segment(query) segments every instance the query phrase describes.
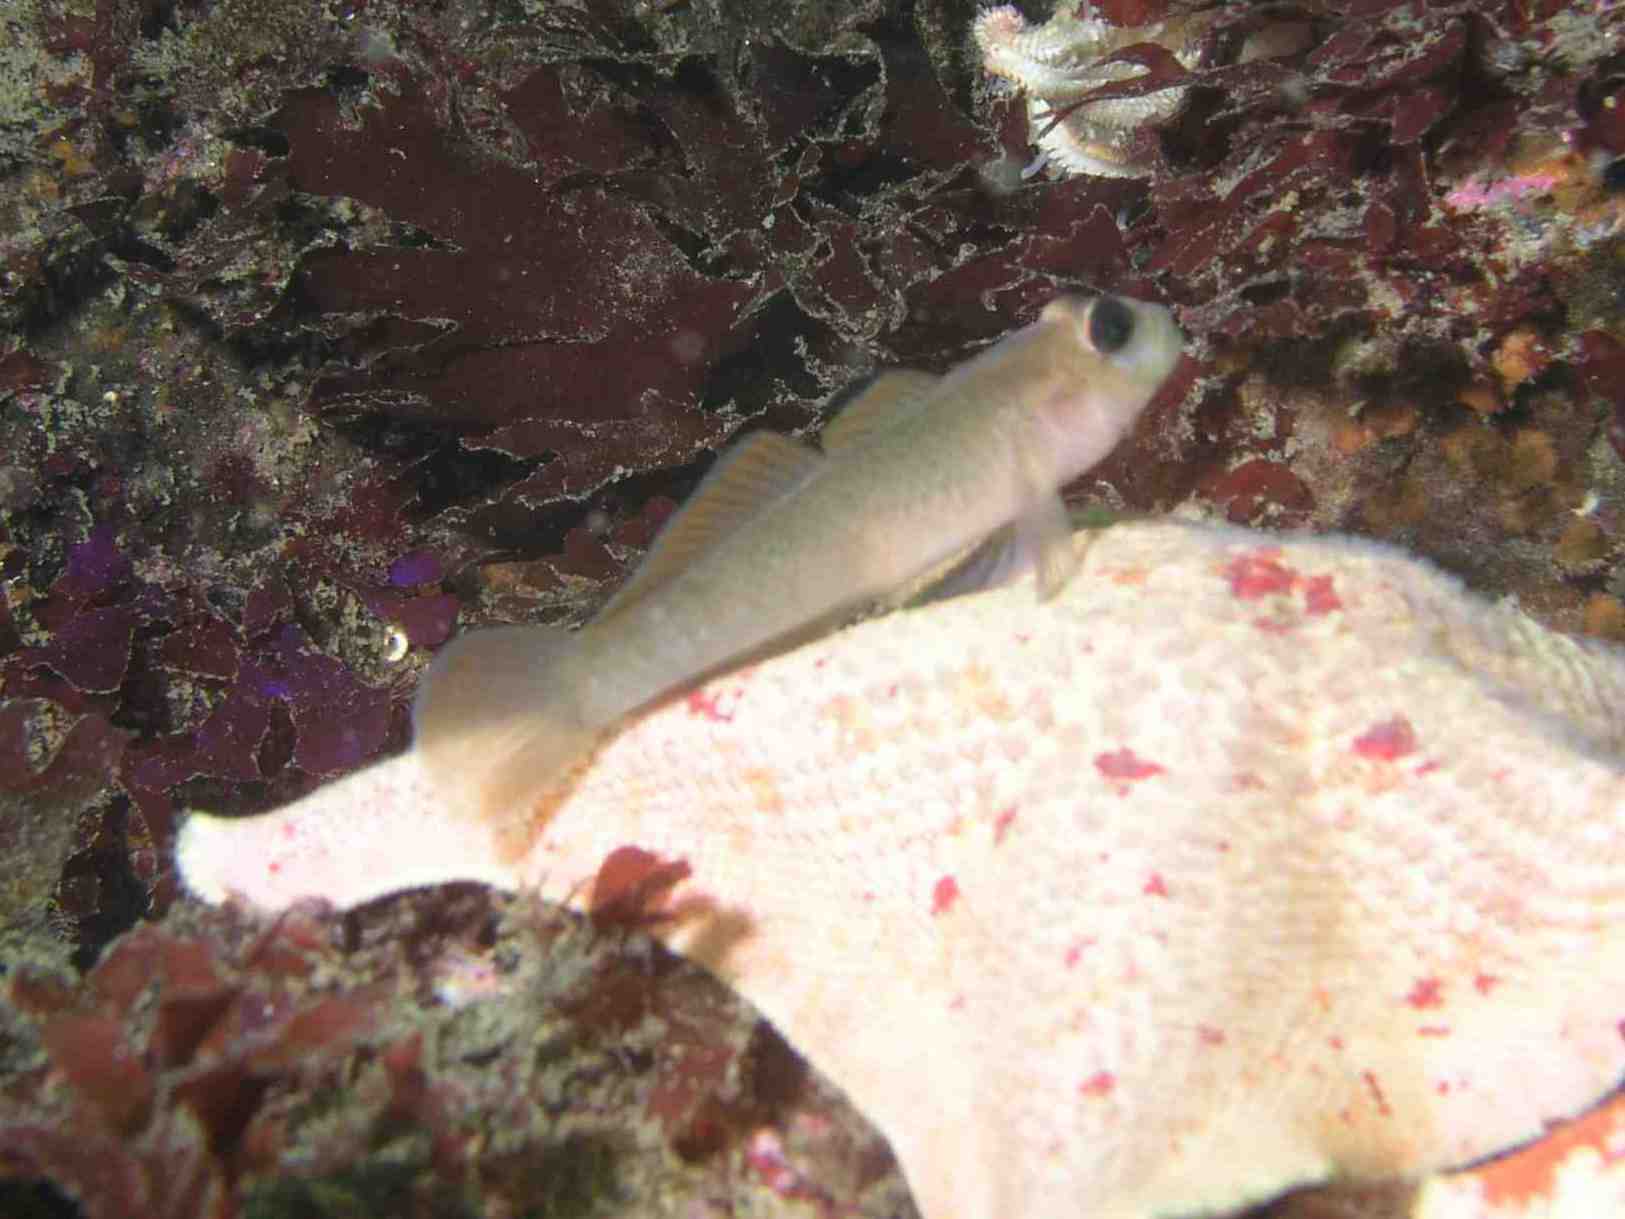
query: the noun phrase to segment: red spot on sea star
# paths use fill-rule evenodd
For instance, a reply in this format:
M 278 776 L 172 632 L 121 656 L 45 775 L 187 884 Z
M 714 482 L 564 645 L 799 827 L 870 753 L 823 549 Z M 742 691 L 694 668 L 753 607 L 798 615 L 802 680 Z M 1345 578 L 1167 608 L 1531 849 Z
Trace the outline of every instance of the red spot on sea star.
M 1240 556 L 1229 563 L 1223 573 L 1230 583 L 1233 595 L 1240 599 L 1251 600 L 1290 591 L 1296 578 L 1295 573 L 1280 562 L 1278 549 L 1266 548 L 1249 555 Z
M 1094 764 L 1105 778 L 1122 781 L 1137 781 L 1165 773 L 1165 769 L 1160 765 L 1140 758 L 1130 749 L 1125 747 L 1114 752 L 1102 753 L 1095 757 Z
M 1387 1102 L 1384 1094 L 1375 1076 L 1370 1070 L 1362 1072 L 1362 1077 L 1376 1104 L 1380 1113 L 1384 1116 L 1391 1116 L 1392 1111 Z
M 1376 760 L 1392 761 L 1415 751 L 1417 747 L 1417 739 L 1413 727 L 1404 715 L 1396 715 L 1390 719 L 1373 725 L 1353 742 L 1354 751 L 1361 756 Z
M 690 713 L 713 722 L 733 722 L 733 711 L 724 711 L 717 696 L 702 689 L 691 692 L 686 699 L 686 705 Z
M 1084 1096 L 1103 1097 L 1109 1095 L 1115 1087 L 1115 1077 L 1113 1073 L 1102 1070 L 1091 1076 L 1080 1084 L 1079 1090 Z
M 1016 809 L 1008 808 L 1003 810 L 997 815 L 994 826 L 995 844 L 1001 844 L 1016 818 Z
M 1435 977 L 1419 978 L 1406 998 L 1406 1002 L 1414 1008 L 1421 1009 L 1434 1008 L 1442 1006 L 1441 981 Z
M 1168 890 L 1166 884 L 1160 873 L 1152 872 L 1142 889 L 1143 894 L 1153 896 L 1168 897 Z
M 1304 590 L 1306 612 L 1313 616 L 1319 616 L 1344 608 L 1333 587 L 1333 578 L 1330 574 L 1310 578 L 1306 583 Z
M 933 887 L 931 912 L 934 916 L 943 914 L 950 910 L 961 894 L 956 881 L 952 876 L 942 876 Z
M 1329 1046 L 1335 1050 L 1341 1050 L 1345 1048 L 1345 1044 L 1342 1038 L 1334 1035 L 1328 1039 Z
M 1420 1026 L 1417 1030 L 1417 1034 L 1422 1037 L 1439 1038 L 1445 1037 L 1450 1035 L 1450 1030 L 1449 1026 Z
M 1198 1035 L 1202 1044 L 1210 1046 L 1217 1046 L 1225 1043 L 1226 1037 L 1223 1030 L 1211 1026 L 1198 1024 L 1197 1029 Z
M 1497 976 L 1479 972 L 1474 979 L 1475 989 L 1482 995 L 1488 996 L 1493 989 L 1501 983 L 1501 979 Z

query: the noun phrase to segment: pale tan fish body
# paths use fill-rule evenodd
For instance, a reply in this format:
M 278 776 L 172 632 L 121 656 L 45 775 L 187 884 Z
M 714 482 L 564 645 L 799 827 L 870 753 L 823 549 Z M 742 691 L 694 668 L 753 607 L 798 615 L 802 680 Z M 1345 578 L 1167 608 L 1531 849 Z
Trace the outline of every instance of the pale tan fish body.
M 1058 488 L 1108 455 L 1177 363 L 1182 339 L 1167 309 L 1143 302 L 1105 297 L 1056 299 L 1036 321 L 940 379 L 917 373 L 887 374 L 825 430 L 823 454 L 777 434 L 752 435 L 730 451 L 658 540 L 641 567 L 600 617 L 572 636 L 549 628 L 519 627 L 469 633 L 445 649 L 421 692 L 416 721 L 420 746 L 460 786 L 471 772 L 488 771 L 480 786 L 521 832 L 531 808 L 624 715 L 734 663 L 822 628 L 1011 524 L 1041 567 L 1046 596 L 1065 582 L 1070 570 L 1070 531 Z M 476 683 L 458 679 L 469 670 L 491 675 Z
M 891 1141 L 925 1219 L 1076 1216 L 1116 1219 L 1223 1212 L 1301 1183 L 1431 1173 L 1530 1139 L 1613 1088 L 1625 1064 L 1625 788 L 1622 653 L 1561 638 L 1392 549 L 1349 540 L 1293 539 L 1219 527 L 1150 522 L 1111 527 L 1080 548 L 1082 569 L 1052 601 L 1014 585 L 877 618 L 711 681 L 628 722 L 534 828 L 521 856 L 504 853 L 477 791 L 445 793 L 415 749 L 265 816 L 234 821 L 194 814 L 179 837 L 178 864 L 192 893 L 274 912 L 305 896 L 349 906 L 407 886 L 473 878 L 585 908 L 605 857 L 630 846 L 691 867 L 653 933 L 734 985 L 862 1109 Z

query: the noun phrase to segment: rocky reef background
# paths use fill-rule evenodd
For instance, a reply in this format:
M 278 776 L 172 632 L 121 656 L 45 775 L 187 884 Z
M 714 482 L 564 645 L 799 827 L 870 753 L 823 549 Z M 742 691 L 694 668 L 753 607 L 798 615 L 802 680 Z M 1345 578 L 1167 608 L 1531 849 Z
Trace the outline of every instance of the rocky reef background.
M 844 387 L 888 364 L 944 369 L 1021 323 L 1059 289 L 1120 291 L 1169 301 L 1192 339 L 1191 357 L 1128 445 L 1072 490 L 1074 502 L 1120 514 L 1193 510 L 1256 526 L 1347 530 L 1400 543 L 1563 629 L 1625 639 L 1624 62 L 1621 9 L 1595 0 L 1229 6 L 1214 39 L 1288 22 L 1307 34 L 1288 56 L 1197 68 L 1178 120 L 1144 133 L 1148 178 L 1029 177 L 1022 104 L 984 78 L 968 33 L 977 6 L 957 0 L 446 0 L 16 0 L 0 18 L 0 961 L 0 1211 L 22 1215 L 291 1215 L 908 1214 L 907 1196 L 878 1137 L 735 998 L 625 927 L 591 925 L 472 887 L 405 895 L 342 917 L 299 911 L 269 929 L 178 900 L 168 850 L 182 808 L 266 809 L 403 745 L 417 675 L 455 627 L 494 621 L 581 619 L 606 597 L 728 438 L 743 426 L 812 434 Z M 1395 1199 L 1284 1203 L 1302 1214 L 1392 1214 Z M 1130 25 L 1193 7 L 1121 0 L 1104 11 Z

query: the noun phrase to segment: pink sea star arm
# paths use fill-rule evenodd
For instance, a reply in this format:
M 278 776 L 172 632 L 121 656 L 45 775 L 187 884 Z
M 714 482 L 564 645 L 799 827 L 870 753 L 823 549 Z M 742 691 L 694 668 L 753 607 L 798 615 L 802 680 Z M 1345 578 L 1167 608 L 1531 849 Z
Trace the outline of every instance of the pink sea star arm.
M 222 902 L 233 896 L 258 909 L 279 910 L 305 899 L 322 899 L 343 909 L 404 889 L 462 878 L 509 888 L 517 887 L 517 873 L 501 861 L 491 838 L 476 821 L 455 816 L 446 804 L 458 794 L 433 786 L 424 774 L 420 754 L 410 751 L 319 789 L 309 797 L 260 817 L 232 819 L 195 815 L 188 820 L 177 850 L 178 863 L 190 889 L 205 901 Z

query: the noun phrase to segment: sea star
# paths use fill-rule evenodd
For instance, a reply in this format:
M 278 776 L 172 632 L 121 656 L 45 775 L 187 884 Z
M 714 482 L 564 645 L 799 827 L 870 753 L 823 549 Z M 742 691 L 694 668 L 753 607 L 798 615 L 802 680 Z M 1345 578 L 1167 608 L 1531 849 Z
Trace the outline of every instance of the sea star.
M 1351 540 L 1290 539 L 1212 526 L 1147 521 L 1080 538 L 1081 570 L 1052 602 L 1020 584 L 881 617 L 717 679 L 631 720 L 568 785 L 536 808 L 529 850 L 516 860 L 451 803 L 478 800 L 479 773 L 449 785 L 415 749 L 260 818 L 192 815 L 178 842 L 179 869 L 193 894 L 273 911 L 310 896 L 349 906 L 404 887 L 472 878 L 585 908 L 630 904 L 658 938 L 727 979 L 857 1103 L 890 1139 L 925 1219 L 1085 1213 L 1099 1219 L 1214 1212 L 1329 1177 L 1404 1178 L 1467 1162 L 1533 1136 L 1611 1089 L 1625 1066 L 1625 768 L 1620 762 L 1625 656 L 1555 635 L 1394 550 Z

